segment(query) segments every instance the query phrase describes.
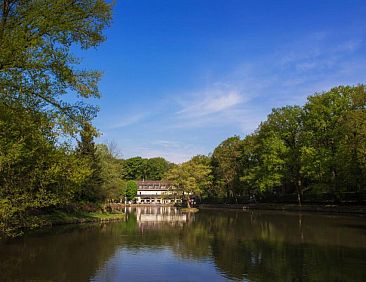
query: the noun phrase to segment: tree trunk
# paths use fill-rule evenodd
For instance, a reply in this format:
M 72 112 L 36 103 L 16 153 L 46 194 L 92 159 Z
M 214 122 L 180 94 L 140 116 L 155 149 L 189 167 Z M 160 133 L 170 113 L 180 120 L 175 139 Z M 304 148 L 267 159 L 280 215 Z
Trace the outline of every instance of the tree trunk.
M 297 195 L 299 207 L 300 206 L 302 205 L 302 185 L 301 180 L 298 180 L 296 187 L 297 191 Z
M 190 200 L 189 193 L 187 193 L 186 202 L 187 200 L 187 208 L 191 208 L 190 204 Z

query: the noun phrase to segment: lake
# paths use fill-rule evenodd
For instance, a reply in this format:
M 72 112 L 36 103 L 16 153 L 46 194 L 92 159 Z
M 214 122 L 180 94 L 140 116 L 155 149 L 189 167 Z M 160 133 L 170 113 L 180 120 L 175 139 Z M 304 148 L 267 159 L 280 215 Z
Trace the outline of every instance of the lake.
M 208 281 L 366 281 L 366 219 L 362 217 L 352 217 L 318 214 L 307 214 L 264 211 L 244 211 L 202 210 L 197 213 L 180 213 L 176 208 L 162 207 L 128 208 L 125 221 L 109 223 L 61 226 L 35 232 L 19 239 L 0 242 L 0 281 Z

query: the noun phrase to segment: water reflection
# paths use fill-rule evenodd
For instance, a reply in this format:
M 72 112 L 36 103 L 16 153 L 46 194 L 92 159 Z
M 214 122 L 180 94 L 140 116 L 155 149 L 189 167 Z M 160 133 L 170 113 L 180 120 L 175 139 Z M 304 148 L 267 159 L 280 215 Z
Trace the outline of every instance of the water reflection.
M 180 213 L 178 209 L 170 207 L 162 206 L 147 206 L 139 208 L 128 208 L 126 211 L 127 215 L 131 215 L 137 219 L 139 229 L 143 230 L 146 229 L 159 229 L 165 225 L 176 226 L 183 226 L 183 224 L 187 222 L 189 216 L 185 213 Z
M 71 226 L 58 228 L 0 244 L 0 281 L 27 281 L 31 280 L 42 281 L 223 281 L 231 280 L 244 281 L 366 281 L 366 222 L 364 218 L 357 218 L 319 215 L 307 215 L 266 212 L 201 211 L 195 214 L 183 214 L 173 208 L 161 207 L 147 207 L 127 210 L 126 221 L 107 224 Z

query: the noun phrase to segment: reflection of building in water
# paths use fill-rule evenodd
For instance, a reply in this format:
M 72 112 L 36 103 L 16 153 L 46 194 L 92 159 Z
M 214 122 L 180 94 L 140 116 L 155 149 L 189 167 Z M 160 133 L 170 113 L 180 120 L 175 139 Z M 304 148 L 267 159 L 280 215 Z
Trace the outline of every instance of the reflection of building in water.
M 171 204 L 180 203 L 181 201 L 176 192 L 172 188 L 171 183 L 166 181 L 137 181 L 138 189 L 136 199 L 136 203 L 143 204 Z
M 139 227 L 143 229 L 148 228 L 155 228 L 160 227 L 163 225 L 169 225 L 173 226 L 182 225 L 187 221 L 187 214 L 180 213 L 178 209 L 174 208 L 161 206 L 162 207 L 150 207 L 144 206 L 146 207 L 140 207 L 135 210 L 136 217 Z

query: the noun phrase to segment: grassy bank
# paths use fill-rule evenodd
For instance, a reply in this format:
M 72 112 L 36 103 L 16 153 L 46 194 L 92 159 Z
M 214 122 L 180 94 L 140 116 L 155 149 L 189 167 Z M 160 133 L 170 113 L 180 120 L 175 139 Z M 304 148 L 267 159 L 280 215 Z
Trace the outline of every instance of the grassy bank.
M 199 209 L 195 208 L 180 208 L 180 211 L 183 212 L 189 212 L 194 213 L 199 211 Z
M 93 212 L 80 210 L 70 211 L 58 210 L 54 210 L 54 211 L 42 214 L 35 215 L 31 216 L 29 215 L 23 218 L 21 222 L 17 221 L 11 222 L 11 224 L 5 225 L 0 225 L 0 239 L 12 238 L 20 236 L 29 231 L 57 225 L 75 224 L 99 222 L 105 222 L 123 220 L 125 217 L 124 213 L 116 212 L 103 212 L 98 210 Z
M 81 211 L 69 213 L 62 211 L 55 211 L 46 215 L 42 215 L 41 218 L 44 222 L 44 225 L 51 225 L 72 224 L 92 222 L 101 222 L 114 221 L 124 219 L 124 213 L 117 213 L 95 212 L 85 212 Z

